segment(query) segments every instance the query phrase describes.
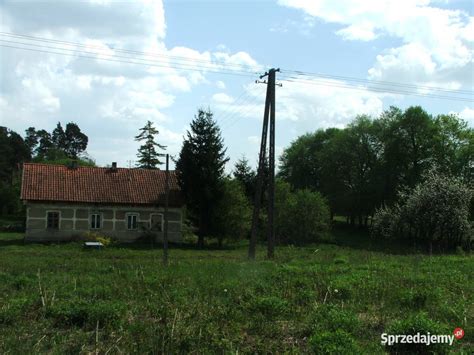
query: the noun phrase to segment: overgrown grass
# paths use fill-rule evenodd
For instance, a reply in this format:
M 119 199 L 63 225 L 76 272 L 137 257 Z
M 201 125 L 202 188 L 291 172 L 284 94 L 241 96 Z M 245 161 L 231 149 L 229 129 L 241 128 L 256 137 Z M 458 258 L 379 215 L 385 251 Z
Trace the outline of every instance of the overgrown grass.
M 161 249 L 150 250 L 142 246 L 115 246 L 100 250 L 85 251 L 76 243 L 54 245 L 22 244 L 22 234 L 0 234 L 0 353 L 162 353 L 276 353 L 363 353 L 372 354 L 389 352 L 391 348 L 380 345 L 381 332 L 420 326 L 422 331 L 447 331 L 450 335 L 455 327 L 464 328 L 466 336 L 452 347 L 433 349 L 439 352 L 453 351 L 469 353 L 474 341 L 473 313 L 474 264 L 471 255 L 456 255 L 390 254 L 364 246 L 362 234 L 354 238 L 345 231 L 336 231 L 338 244 L 320 244 L 303 248 L 287 247 L 277 248 L 275 261 L 264 260 L 264 246 L 259 247 L 258 262 L 247 262 L 245 245 L 219 250 L 199 250 L 183 247 L 170 249 L 170 267 L 161 266 Z

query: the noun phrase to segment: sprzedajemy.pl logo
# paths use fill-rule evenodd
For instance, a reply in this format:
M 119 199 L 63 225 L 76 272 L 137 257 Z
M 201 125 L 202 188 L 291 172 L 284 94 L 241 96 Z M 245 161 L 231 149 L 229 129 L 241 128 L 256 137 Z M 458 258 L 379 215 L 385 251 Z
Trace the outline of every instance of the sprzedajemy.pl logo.
M 442 343 L 452 345 L 455 337 L 457 340 L 464 338 L 464 330 L 461 328 L 456 328 L 451 335 L 446 335 L 432 334 L 428 332 L 424 334 L 419 333 L 406 335 L 407 334 L 393 334 L 381 333 L 381 344 L 391 346 L 395 344 L 424 344 L 428 346 L 432 344 L 440 344 Z

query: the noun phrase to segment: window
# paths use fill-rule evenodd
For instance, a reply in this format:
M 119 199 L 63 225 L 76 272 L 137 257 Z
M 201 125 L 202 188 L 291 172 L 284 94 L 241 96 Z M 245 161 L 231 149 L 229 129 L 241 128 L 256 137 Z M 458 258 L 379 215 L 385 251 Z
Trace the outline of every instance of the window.
M 50 229 L 59 229 L 59 212 L 47 212 L 47 228 Z
M 154 231 L 159 231 L 159 232 L 163 231 L 163 215 L 161 214 L 152 214 L 151 217 L 151 230 Z
M 131 214 L 127 215 L 127 229 L 130 230 L 134 230 L 138 229 L 138 215 L 136 214 Z
M 90 228 L 93 229 L 99 229 L 102 227 L 101 224 L 101 214 L 97 213 L 93 213 L 95 214 L 91 214 L 90 223 L 91 223 Z

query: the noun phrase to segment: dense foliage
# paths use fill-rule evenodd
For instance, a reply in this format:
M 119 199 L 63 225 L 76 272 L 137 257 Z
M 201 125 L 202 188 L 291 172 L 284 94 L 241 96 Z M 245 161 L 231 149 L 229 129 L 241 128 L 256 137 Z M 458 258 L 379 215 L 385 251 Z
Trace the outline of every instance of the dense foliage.
M 86 150 L 88 143 L 88 137 L 84 134 L 76 123 L 72 122 L 67 123 L 65 131 L 59 121 L 56 127 L 51 134 L 43 129 L 37 130 L 33 127 L 29 127 L 26 131 L 25 141 L 30 150 L 31 155 L 35 157 L 35 161 L 51 161 L 65 159 L 77 159 Z
M 192 122 L 184 140 L 176 165 L 178 180 L 185 198 L 190 216 L 198 228 L 199 245 L 203 246 L 205 237 L 216 231 L 216 217 L 219 212 L 217 207 L 223 196 L 223 181 L 225 164 L 229 160 L 226 156 L 226 152 L 220 130 L 213 118 L 213 113 L 209 110 L 200 109 Z
M 275 211 L 276 219 L 275 233 L 277 241 L 281 244 L 293 244 L 298 245 L 312 243 L 320 241 L 329 230 L 330 222 L 329 209 L 325 200 L 319 193 L 307 189 L 292 191 L 289 184 L 278 180 L 276 185 L 275 198 Z
M 0 216 L 16 214 L 21 211 L 22 206 L 19 199 L 20 187 L 20 173 L 21 163 L 31 160 L 31 156 L 29 150 L 21 136 L 5 127 L 0 127 Z
M 328 199 L 332 214 L 346 216 L 352 224 L 367 225 L 375 210 L 381 206 L 395 204 L 398 190 L 403 186 L 412 188 L 421 181 L 423 174 L 436 165 L 443 171 L 468 180 L 473 179 L 474 143 L 474 131 L 463 121 L 454 115 L 445 115 L 431 116 L 420 107 L 411 107 L 403 111 L 392 106 L 375 119 L 367 116 L 359 116 L 344 129 L 330 128 L 303 135 L 293 142 L 282 154 L 280 168 L 280 176 L 295 188 L 306 188 L 320 192 Z
M 234 179 L 240 182 L 244 189 L 245 194 L 248 200 L 253 203 L 254 199 L 255 191 L 256 177 L 257 179 L 256 173 L 249 164 L 248 160 L 244 156 L 236 162 L 234 166 L 233 175 Z
M 375 237 L 388 238 L 393 238 L 427 244 L 448 247 L 463 245 L 470 242 L 473 231 L 470 219 L 470 209 L 474 194 L 474 190 L 465 184 L 458 178 L 443 174 L 434 169 L 425 174 L 424 181 L 410 189 L 400 191 L 398 202 L 392 206 L 379 209 L 375 214 L 372 232 Z
M 229 179 L 227 178 L 223 180 L 223 193 L 222 197 L 219 201 L 216 209 L 218 212 L 215 217 L 216 229 L 216 237 L 218 238 L 219 246 L 221 246 L 224 239 L 232 241 L 242 240 L 248 237 L 251 224 L 251 208 L 243 187 L 241 183 L 235 179 Z
M 67 124 L 65 131 L 59 122 L 51 134 L 44 130 L 37 130 L 31 127 L 26 130 L 24 139 L 17 133 L 5 127 L 0 127 L 0 216 L 8 215 L 9 217 L 14 219 L 23 213 L 23 206 L 20 200 L 21 178 L 21 169 L 22 163 L 31 161 L 50 164 L 68 164 L 73 160 L 77 161 L 79 165 L 95 166 L 95 162 L 84 152 L 87 146 L 88 138 L 80 129 L 76 124 L 71 122 Z
M 136 141 L 140 142 L 144 141 L 144 143 L 139 147 L 137 156 L 139 160 L 138 161 L 137 167 L 147 169 L 155 169 L 164 163 L 159 159 L 165 156 L 165 153 L 160 153 L 157 149 L 161 150 L 165 150 L 166 146 L 159 144 L 155 141 L 156 137 L 159 133 L 159 132 L 153 125 L 152 121 L 148 121 L 144 127 L 140 128 L 140 132 L 135 138 Z

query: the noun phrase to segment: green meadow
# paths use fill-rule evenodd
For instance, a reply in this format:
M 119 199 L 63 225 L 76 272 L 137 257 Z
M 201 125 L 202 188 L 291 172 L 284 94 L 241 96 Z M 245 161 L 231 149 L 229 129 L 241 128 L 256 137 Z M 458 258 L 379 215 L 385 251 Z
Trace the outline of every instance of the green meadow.
M 211 245 L 201 250 L 185 245 L 170 247 L 170 266 L 164 267 L 161 262 L 162 252 L 159 247 L 152 249 L 147 245 L 113 245 L 101 250 L 84 250 L 79 243 L 55 244 L 23 244 L 23 234 L 0 233 L 0 354 L 48 353 L 53 354 L 82 353 L 114 354 L 145 353 L 291 353 L 376 354 L 401 352 L 407 349 L 381 345 L 381 333 L 406 333 L 415 330 L 437 334 L 451 334 L 456 327 L 464 328 L 465 336 L 450 346 L 437 345 L 429 348 L 424 344 L 410 351 L 418 353 L 471 353 L 474 341 L 473 315 L 474 263 L 471 255 L 461 253 L 432 255 L 374 243 L 362 232 L 358 234 L 341 228 L 334 230 L 332 241 L 305 247 L 277 247 L 275 260 L 265 260 L 265 245 L 260 245 L 256 262 L 248 262 L 246 243 L 219 249 Z

